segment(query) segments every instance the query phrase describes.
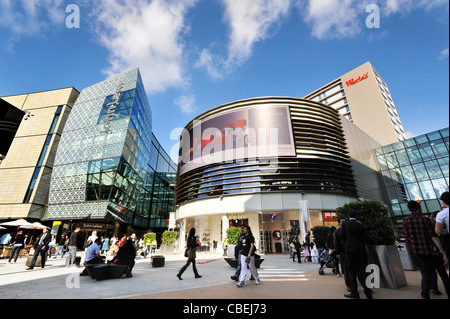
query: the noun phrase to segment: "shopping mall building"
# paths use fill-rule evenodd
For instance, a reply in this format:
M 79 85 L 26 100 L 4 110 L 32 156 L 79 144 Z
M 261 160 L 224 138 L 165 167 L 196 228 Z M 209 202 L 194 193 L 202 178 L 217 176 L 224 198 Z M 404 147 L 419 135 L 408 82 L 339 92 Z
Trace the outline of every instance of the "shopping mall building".
M 66 232 L 78 226 L 82 228 L 82 239 L 95 230 L 99 236 L 124 235 L 132 232 L 141 233 L 150 230 L 161 233 L 166 229 L 169 213 L 173 211 L 174 190 L 177 166 L 162 148 L 152 131 L 152 118 L 151 111 L 138 69 L 134 69 L 87 88 L 80 93 L 72 88 L 2 98 L 2 102 L 26 112 L 26 121 L 22 120 L 8 151 L 0 166 L 0 179 L 2 186 L 0 197 L 0 221 L 22 218 L 32 221 L 38 220 L 50 226 L 55 225 L 57 233 Z
M 250 224 L 260 253 L 285 252 L 289 250 L 288 241 L 292 234 L 305 235 L 306 231 L 317 225 L 337 225 L 335 220 L 336 208 L 360 198 L 378 200 L 390 204 L 379 170 L 380 164 L 374 151 L 385 145 L 406 141 L 406 135 L 387 85 L 369 62 L 334 80 L 301 99 L 288 97 L 265 97 L 242 100 L 215 107 L 192 120 L 185 128 L 180 138 L 179 162 L 175 200 L 177 220 L 181 226 L 182 233 L 186 234 L 194 226 L 203 244 L 207 245 L 216 239 L 221 244 L 226 238 L 226 231 L 229 227 Z

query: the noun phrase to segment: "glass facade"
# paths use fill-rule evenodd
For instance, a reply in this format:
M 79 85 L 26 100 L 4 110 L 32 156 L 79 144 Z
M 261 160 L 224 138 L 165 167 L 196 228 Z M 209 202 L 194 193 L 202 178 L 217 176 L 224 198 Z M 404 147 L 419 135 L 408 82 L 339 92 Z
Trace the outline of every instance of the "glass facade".
M 441 209 L 439 198 L 442 193 L 449 190 L 449 128 L 440 130 L 405 140 L 404 141 L 382 147 L 375 150 L 383 179 L 384 184 L 391 208 L 391 212 L 394 217 L 400 217 L 411 214 L 406 206 L 409 200 L 420 200 L 422 204 L 423 212 L 428 213 Z
M 117 222 L 141 229 L 164 227 L 170 213 L 173 209 L 173 187 L 175 180 L 177 167 L 162 148 L 153 134 L 151 125 L 152 117 L 150 108 L 138 69 L 134 69 L 88 88 L 83 91 L 76 103 L 66 125 L 58 151 L 52 180 L 48 213 L 48 219 L 53 220 L 76 219 L 80 220 L 93 219 Z

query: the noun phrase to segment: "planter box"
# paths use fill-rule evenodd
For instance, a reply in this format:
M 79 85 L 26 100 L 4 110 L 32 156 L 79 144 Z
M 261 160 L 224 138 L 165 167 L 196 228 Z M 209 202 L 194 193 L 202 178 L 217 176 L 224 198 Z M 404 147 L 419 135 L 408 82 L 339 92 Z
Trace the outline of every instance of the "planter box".
M 12 249 L 10 248 L 3 248 L 1 251 L 0 256 L 2 256 L 4 258 L 9 258 L 11 254 Z
M 234 258 L 235 254 L 234 255 L 236 245 L 229 244 L 228 246 L 227 253 L 227 257 L 230 258 Z
M 162 244 L 160 248 L 160 250 L 161 254 L 166 255 L 174 255 L 175 247 L 175 245 L 170 245 Z
M 368 255 L 368 263 L 378 265 L 380 272 L 380 288 L 398 289 L 407 285 L 407 283 L 399 253 L 396 245 L 368 245 L 366 247 Z

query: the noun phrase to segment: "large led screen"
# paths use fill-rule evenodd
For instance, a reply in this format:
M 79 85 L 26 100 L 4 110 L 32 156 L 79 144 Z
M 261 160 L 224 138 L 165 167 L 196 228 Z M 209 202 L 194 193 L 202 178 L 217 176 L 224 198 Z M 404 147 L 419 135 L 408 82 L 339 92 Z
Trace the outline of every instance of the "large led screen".
M 193 126 L 190 130 L 184 130 L 181 136 L 179 157 L 180 176 L 194 169 L 216 163 L 232 163 L 246 160 L 266 158 L 276 158 L 284 156 L 296 156 L 289 110 L 289 106 L 271 105 L 259 105 L 228 112 L 200 121 L 194 121 Z

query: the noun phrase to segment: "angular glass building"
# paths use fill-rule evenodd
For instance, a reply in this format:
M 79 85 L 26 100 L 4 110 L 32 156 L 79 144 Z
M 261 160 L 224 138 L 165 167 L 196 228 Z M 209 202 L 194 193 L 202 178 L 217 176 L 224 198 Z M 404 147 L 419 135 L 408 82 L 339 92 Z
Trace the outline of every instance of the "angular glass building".
M 389 205 L 394 223 L 401 224 L 404 217 L 410 214 L 407 205 L 408 201 L 413 200 L 420 200 L 422 205 L 423 213 L 431 213 L 437 210 L 441 210 L 441 205 L 439 198 L 442 193 L 449 190 L 449 128 L 429 133 L 375 149 L 386 192 L 389 199 Z
M 173 187 L 175 181 L 177 167 L 161 147 L 152 132 L 152 115 L 138 68 L 133 69 L 83 90 L 74 107 L 63 132 L 56 158 L 52 177 L 47 220 L 70 221 L 71 227 L 80 226 L 86 232 L 96 230 L 101 235 L 121 235 L 129 232 L 131 228 L 135 230 L 157 229 L 164 226 L 169 216 L 169 212 L 173 210 Z

